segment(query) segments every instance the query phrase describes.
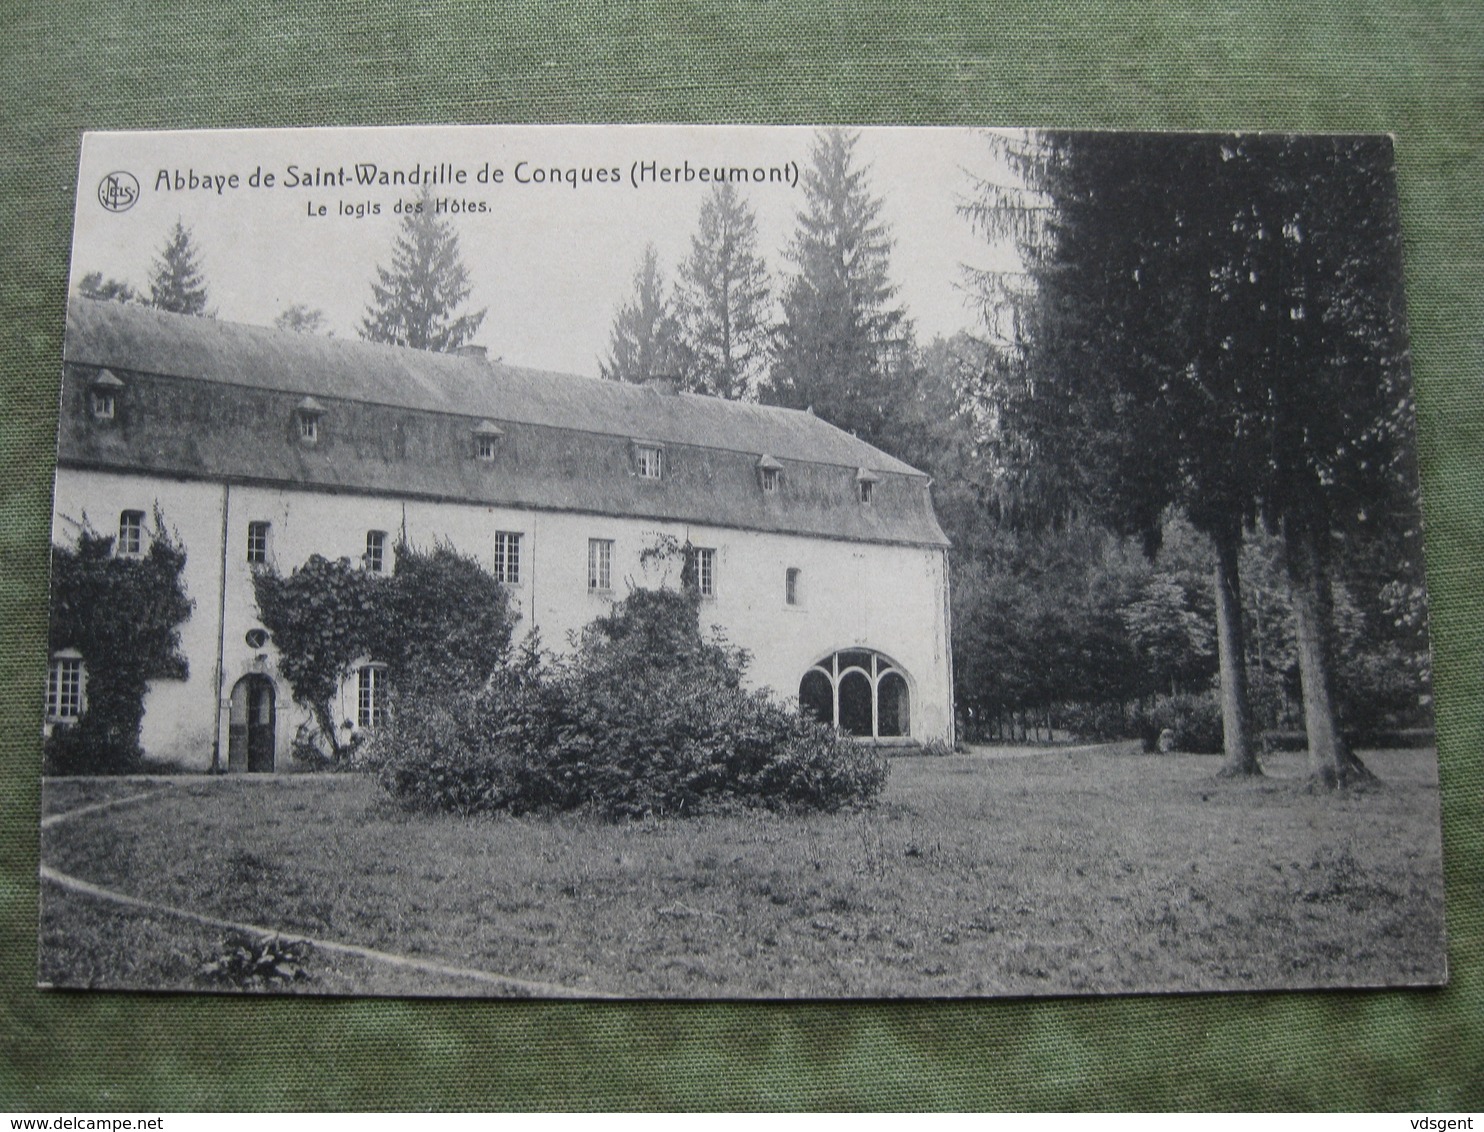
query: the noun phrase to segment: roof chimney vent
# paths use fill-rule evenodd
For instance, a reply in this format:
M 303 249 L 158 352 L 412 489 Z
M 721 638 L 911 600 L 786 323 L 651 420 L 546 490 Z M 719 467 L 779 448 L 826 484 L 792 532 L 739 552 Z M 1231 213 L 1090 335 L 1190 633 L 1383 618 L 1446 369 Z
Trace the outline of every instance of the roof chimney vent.
M 466 344 L 455 348 L 454 353 L 456 357 L 487 360 L 487 349 L 484 345 Z

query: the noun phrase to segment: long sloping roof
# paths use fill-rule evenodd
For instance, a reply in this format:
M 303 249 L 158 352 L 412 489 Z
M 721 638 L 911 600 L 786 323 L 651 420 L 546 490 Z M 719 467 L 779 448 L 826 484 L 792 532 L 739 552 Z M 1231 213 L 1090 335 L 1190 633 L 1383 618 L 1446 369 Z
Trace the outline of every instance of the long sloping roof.
M 685 393 L 666 394 L 649 387 L 505 365 L 487 360 L 171 314 L 140 306 L 73 298 L 70 304 L 65 360 L 166 375 L 607 434 L 913 474 L 917 470 L 807 412 Z
M 59 460 L 64 464 L 352 490 L 387 491 L 476 502 L 570 509 L 875 541 L 945 545 L 922 473 L 809 413 L 516 367 L 463 357 L 176 315 L 136 306 L 73 298 L 64 353 L 69 370 L 59 434 Z M 99 428 L 84 409 L 83 389 L 101 368 L 123 376 L 127 385 L 120 420 Z M 295 443 L 288 416 L 308 396 L 328 408 L 324 442 L 312 450 Z M 664 483 L 640 483 L 628 473 L 629 444 L 635 440 L 659 442 L 667 449 Z M 492 423 L 504 433 L 493 465 L 471 459 L 472 436 Z M 761 494 L 754 468 L 764 454 L 785 462 L 782 490 Z M 870 506 L 860 506 L 852 493 L 858 468 L 886 476 Z

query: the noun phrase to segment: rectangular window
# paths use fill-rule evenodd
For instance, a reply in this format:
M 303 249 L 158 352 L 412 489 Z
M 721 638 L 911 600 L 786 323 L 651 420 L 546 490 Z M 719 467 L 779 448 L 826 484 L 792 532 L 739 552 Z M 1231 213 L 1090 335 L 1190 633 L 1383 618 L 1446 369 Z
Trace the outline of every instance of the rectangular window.
M 111 391 L 103 390 L 94 390 L 91 395 L 91 402 L 93 417 L 102 420 L 112 420 L 115 416 L 115 397 Z
M 605 592 L 611 590 L 611 569 L 613 546 L 613 540 L 589 539 L 588 587 L 590 591 Z
M 862 480 L 858 482 L 858 493 L 860 502 L 864 504 L 871 504 L 873 496 L 874 482 L 870 480 Z
M 711 548 L 695 548 L 696 587 L 702 597 L 713 597 L 715 593 L 715 550 Z
M 662 449 L 653 446 L 639 445 L 637 449 L 636 459 L 637 463 L 637 471 L 640 478 L 651 479 L 662 479 Z
M 513 532 L 495 532 L 495 576 L 500 583 L 517 586 L 520 582 L 520 550 L 522 534 Z
M 268 543 L 270 527 L 270 523 L 263 521 L 253 521 L 248 523 L 246 561 L 251 564 L 266 564 L 268 560 Z
M 357 717 L 358 727 L 363 730 L 375 728 L 383 723 L 385 718 L 385 670 L 378 665 L 366 665 L 358 669 L 357 706 Z
M 53 660 L 49 672 L 47 691 L 46 712 L 48 720 L 63 722 L 74 722 L 80 717 L 82 708 L 82 659 L 75 657 L 60 657 Z
M 363 561 L 367 570 L 374 573 L 384 573 L 386 564 L 386 557 L 385 552 L 387 536 L 385 531 L 371 530 L 366 533 L 366 547 Z
M 476 439 L 477 443 L 477 453 L 479 459 L 488 461 L 494 459 L 496 454 L 496 436 L 488 434 L 479 434 Z
M 312 444 L 317 442 L 318 434 L 318 415 L 301 411 L 298 415 L 299 436 L 302 442 Z
M 144 511 L 127 510 L 120 513 L 118 540 L 116 551 L 119 555 L 135 556 L 143 553 Z
M 799 605 L 799 587 L 800 569 L 791 567 L 786 570 L 786 604 L 791 605 Z
M 762 490 L 766 493 L 776 493 L 779 487 L 781 472 L 775 468 L 763 468 L 760 473 Z

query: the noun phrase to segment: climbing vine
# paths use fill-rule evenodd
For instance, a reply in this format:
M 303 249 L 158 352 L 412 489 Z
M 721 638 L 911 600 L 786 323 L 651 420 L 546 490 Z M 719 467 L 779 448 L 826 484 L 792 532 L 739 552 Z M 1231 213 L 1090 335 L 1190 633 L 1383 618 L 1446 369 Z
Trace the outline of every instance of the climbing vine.
M 187 555 L 177 536 L 168 530 L 160 510 L 156 507 L 145 553 L 129 556 L 116 554 L 114 537 L 97 534 L 85 525 L 74 547 L 53 545 L 49 645 L 51 655 L 74 649 L 81 657 L 86 680 L 83 709 L 76 722 L 55 724 L 44 746 L 44 766 L 47 774 L 117 774 L 138 770 L 143 756 L 140 740 L 144 696 L 152 679 L 186 679 L 189 665 L 181 651 L 180 626 L 189 618 L 194 604 L 186 593 L 182 578 Z
M 352 731 L 337 725 L 335 709 L 340 689 L 357 663 L 372 660 L 384 665 L 394 699 L 425 691 L 437 695 L 481 686 L 507 657 L 515 618 L 501 584 L 475 560 L 443 544 L 425 551 L 403 542 L 396 547 L 394 574 L 386 576 L 366 571 L 345 558 L 330 560 L 316 554 L 286 577 L 267 567 L 255 571 L 254 584 L 259 614 L 279 654 L 278 669 L 290 685 L 295 701 L 313 714 L 321 753 L 336 764 L 344 761 L 353 747 Z

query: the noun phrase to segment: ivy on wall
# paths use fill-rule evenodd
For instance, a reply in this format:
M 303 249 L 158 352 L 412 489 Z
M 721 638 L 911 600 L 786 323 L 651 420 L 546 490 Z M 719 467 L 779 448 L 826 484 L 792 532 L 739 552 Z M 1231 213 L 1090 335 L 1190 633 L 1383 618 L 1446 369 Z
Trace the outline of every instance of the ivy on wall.
M 187 556 L 177 536 L 167 530 L 161 511 L 156 507 L 146 549 L 139 555 L 115 554 L 115 539 L 84 527 L 74 547 L 53 546 L 49 638 L 50 654 L 72 649 L 81 655 L 86 679 L 83 709 L 76 722 L 56 724 L 44 747 L 44 767 L 47 774 L 116 774 L 139 770 L 143 756 L 140 741 L 144 696 L 152 679 L 186 679 L 189 665 L 180 648 L 180 627 L 190 616 L 194 603 L 186 594 L 182 576 Z
M 292 689 L 294 700 L 313 714 L 323 752 L 333 762 L 343 762 L 353 747 L 352 734 L 337 725 L 335 708 L 340 689 L 358 662 L 384 663 L 393 698 L 419 694 L 444 695 L 482 686 L 507 657 L 516 616 L 511 610 L 504 587 L 475 560 L 441 544 L 424 551 L 403 541 L 396 548 L 394 573 L 389 577 L 362 569 L 345 558 L 331 560 L 315 554 L 286 578 L 267 566 L 255 570 L 253 579 L 259 615 L 279 654 L 278 669 Z

